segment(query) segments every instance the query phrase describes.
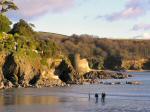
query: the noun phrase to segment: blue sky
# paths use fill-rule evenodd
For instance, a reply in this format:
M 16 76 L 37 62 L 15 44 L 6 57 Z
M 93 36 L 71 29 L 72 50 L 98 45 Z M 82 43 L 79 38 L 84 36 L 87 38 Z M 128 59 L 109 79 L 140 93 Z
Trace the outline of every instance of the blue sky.
M 17 12 L 10 12 L 8 15 L 15 21 L 17 21 L 22 18 L 36 25 L 36 30 L 40 31 L 44 31 L 62 34 L 68 35 L 77 34 L 87 34 L 96 35 L 100 37 L 121 38 L 150 38 L 150 0 L 15 0 L 16 4 L 18 5 L 19 9 Z

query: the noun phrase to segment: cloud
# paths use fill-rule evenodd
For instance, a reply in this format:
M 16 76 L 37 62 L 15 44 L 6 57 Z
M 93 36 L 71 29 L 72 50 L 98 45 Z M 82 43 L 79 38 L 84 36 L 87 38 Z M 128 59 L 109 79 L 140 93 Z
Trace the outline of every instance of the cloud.
M 147 31 L 145 30 L 150 30 L 150 24 L 146 24 L 140 23 L 141 24 L 137 24 L 133 26 L 132 30 L 135 31 L 142 30 Z
M 143 16 L 141 15 L 145 15 L 150 9 L 150 0 L 128 0 L 128 2 L 126 4 L 124 9 L 119 12 L 113 13 L 109 15 L 105 15 L 104 17 L 106 20 L 113 21 L 124 19 L 133 19 Z
M 146 32 L 148 33 L 144 33 L 143 35 L 135 36 L 134 39 L 150 39 L 150 33 Z
M 34 18 L 42 15 L 48 12 L 55 13 L 59 13 L 65 11 L 70 8 L 74 5 L 75 0 L 14 0 L 14 1 L 17 5 L 19 8 L 19 10 L 14 12 L 14 11 L 8 14 L 10 16 L 14 18 L 25 18 L 29 19 L 30 18 Z

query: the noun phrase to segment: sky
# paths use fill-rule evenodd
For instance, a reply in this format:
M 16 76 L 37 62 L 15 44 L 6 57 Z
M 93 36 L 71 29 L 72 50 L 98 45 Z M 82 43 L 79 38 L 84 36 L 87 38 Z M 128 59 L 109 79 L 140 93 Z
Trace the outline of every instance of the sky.
M 115 38 L 134 38 L 149 39 L 150 37 L 150 0 L 14 0 L 14 1 L 20 9 L 17 11 L 12 11 L 8 13 L 8 16 L 15 22 L 19 21 L 19 19 L 24 19 L 32 23 L 36 26 L 35 30 L 39 31 L 43 31 L 57 33 L 67 35 L 78 34 L 78 35 L 82 34 L 86 34 L 95 35 L 100 37 Z

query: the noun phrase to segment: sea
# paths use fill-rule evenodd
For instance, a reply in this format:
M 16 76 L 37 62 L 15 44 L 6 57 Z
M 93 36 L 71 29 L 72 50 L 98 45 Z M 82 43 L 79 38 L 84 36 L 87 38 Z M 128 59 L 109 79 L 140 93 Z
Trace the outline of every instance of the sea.
M 114 79 L 102 80 L 100 81 L 107 82 L 120 82 L 123 84 L 117 85 L 111 85 L 97 84 L 89 85 L 91 84 L 77 85 L 73 85 L 69 87 L 62 87 L 40 88 L 16 88 L 4 90 L 0 90 L 0 112 L 150 112 L 150 72 L 128 72 L 128 73 L 133 75 L 134 76 L 126 79 Z M 126 81 L 139 81 L 143 83 L 140 85 L 132 85 L 126 84 Z M 105 99 L 103 102 L 101 99 L 101 94 L 103 91 L 106 95 Z M 95 93 L 98 93 L 99 97 L 98 96 L 98 101 L 96 101 L 95 97 Z

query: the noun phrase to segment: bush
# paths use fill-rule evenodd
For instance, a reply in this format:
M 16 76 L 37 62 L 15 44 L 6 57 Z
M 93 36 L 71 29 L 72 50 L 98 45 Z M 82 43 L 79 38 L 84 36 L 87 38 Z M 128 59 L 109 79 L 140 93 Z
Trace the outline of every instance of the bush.
M 150 59 L 148 59 L 145 63 L 144 62 L 143 69 L 148 70 L 150 69 Z
M 3 32 L 0 32 L 0 40 L 10 40 L 14 39 L 13 35 L 5 33 L 6 32 L 1 33 Z
M 100 56 L 100 57 L 89 59 L 89 64 L 90 68 L 94 69 L 98 69 L 99 70 L 104 69 L 104 58 Z
M 40 53 L 41 51 L 41 56 L 46 58 L 54 56 L 56 53 L 56 52 L 58 49 L 55 43 L 51 41 L 47 40 L 39 42 L 39 45 L 37 49 Z
M 9 32 L 11 28 L 10 27 L 10 26 L 12 23 L 7 17 L 1 14 L 0 15 L 0 32 Z
M 104 66 L 106 69 L 117 70 L 121 69 L 122 61 L 122 57 L 118 55 L 111 55 L 107 57 L 104 61 Z
M 15 34 L 15 33 L 25 36 L 29 37 L 33 37 L 35 33 L 32 28 L 30 24 L 29 25 L 26 21 L 25 22 L 22 18 L 18 23 L 14 24 L 12 30 L 11 29 L 10 33 Z

